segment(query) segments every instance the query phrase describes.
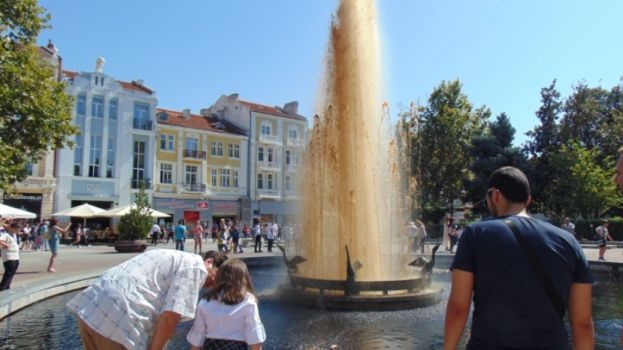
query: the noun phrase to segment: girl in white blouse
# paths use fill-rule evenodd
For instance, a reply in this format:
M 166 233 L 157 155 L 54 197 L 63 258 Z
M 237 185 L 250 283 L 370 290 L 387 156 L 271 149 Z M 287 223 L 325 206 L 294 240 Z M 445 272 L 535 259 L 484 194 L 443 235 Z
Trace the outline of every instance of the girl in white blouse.
M 193 325 L 187 336 L 193 350 L 204 349 L 223 349 L 246 350 L 248 345 L 251 350 L 260 350 L 266 338 L 265 330 L 259 316 L 258 303 L 248 270 L 244 262 L 238 259 L 229 259 L 218 268 L 215 286 L 199 304 Z

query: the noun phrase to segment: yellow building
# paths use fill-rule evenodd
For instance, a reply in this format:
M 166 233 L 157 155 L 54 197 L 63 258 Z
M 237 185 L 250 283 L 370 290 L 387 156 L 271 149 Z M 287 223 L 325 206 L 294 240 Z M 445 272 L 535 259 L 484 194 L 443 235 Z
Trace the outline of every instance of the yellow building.
M 157 109 L 155 180 L 154 183 L 153 208 L 171 214 L 173 223 L 183 218 L 189 221 L 211 221 L 226 218 L 249 221 L 251 216 L 248 209 L 247 185 L 248 159 L 247 154 L 248 138 L 243 130 L 226 121 L 209 114 L 207 109 L 201 110 L 201 115 L 190 114 L 190 110 L 176 111 L 165 109 Z

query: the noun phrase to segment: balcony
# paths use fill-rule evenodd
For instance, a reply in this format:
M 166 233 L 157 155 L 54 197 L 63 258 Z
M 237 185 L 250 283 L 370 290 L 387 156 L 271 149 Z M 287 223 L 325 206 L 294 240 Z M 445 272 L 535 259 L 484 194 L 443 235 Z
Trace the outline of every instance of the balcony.
M 300 147 L 304 146 L 304 140 L 300 138 L 295 138 L 297 139 L 292 138 L 288 138 L 287 141 L 287 145 L 293 147 Z
M 257 189 L 257 193 L 258 197 L 265 198 L 280 198 L 281 194 L 280 190 L 274 189 Z
M 143 184 L 145 189 L 147 190 L 151 189 L 151 180 L 149 179 L 131 179 L 131 188 L 134 189 L 138 189 L 141 187 L 141 183 Z
M 205 184 L 197 183 L 183 183 L 182 186 L 184 191 L 191 192 L 205 192 L 206 190 L 206 186 Z
M 256 167 L 257 165 L 258 170 L 281 171 L 281 164 L 277 162 L 274 162 L 258 161 Z
M 259 139 L 260 142 L 275 144 L 279 144 L 279 141 L 277 136 L 275 135 L 266 135 L 260 134 Z
M 201 151 L 195 150 L 184 149 L 183 153 L 183 157 L 187 158 L 200 159 L 205 160 L 206 158 L 207 153 L 205 151 Z
M 133 119 L 133 128 L 135 129 L 151 131 L 152 129 L 153 124 L 151 120 L 137 119 Z

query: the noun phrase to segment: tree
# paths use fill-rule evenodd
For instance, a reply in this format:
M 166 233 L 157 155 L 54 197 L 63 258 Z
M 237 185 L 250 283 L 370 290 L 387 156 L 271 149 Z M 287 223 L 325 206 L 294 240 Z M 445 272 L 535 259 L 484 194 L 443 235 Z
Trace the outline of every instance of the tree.
M 411 138 L 412 152 L 412 164 L 417 166 L 413 168 L 413 173 L 418 175 L 417 202 L 422 204 L 422 212 L 426 219 L 439 220 L 446 210 L 453 211 L 453 202 L 461 196 L 463 179 L 468 176 L 469 159 L 468 148 L 473 136 L 482 132 L 484 127 L 484 122 L 490 114 L 489 110 L 485 108 L 474 110 L 467 97 L 461 91 L 461 83 L 456 80 L 447 83 L 443 82 L 432 92 L 426 106 L 420 109 L 418 124 L 418 132 Z
M 564 115 L 561 121 L 560 130 L 560 138 L 562 143 L 576 142 L 581 146 L 590 149 L 597 148 L 603 150 L 604 138 L 606 135 L 602 133 L 603 127 L 607 120 L 609 115 L 608 107 L 606 103 L 609 95 L 608 91 L 600 87 L 594 88 L 590 88 L 585 84 L 581 83 L 574 87 L 573 93 L 567 100 L 564 106 Z
M 72 100 L 64 91 L 64 84 L 55 80 L 52 66 L 39 56 L 35 42 L 40 30 L 46 26 L 50 16 L 33 0 L 5 0 L 0 3 L 0 165 L 0 190 L 9 190 L 15 182 L 23 180 L 27 175 L 26 170 L 28 163 L 41 159 L 49 149 L 61 148 L 72 143 L 68 141 L 68 136 L 74 134 L 78 131 L 72 124 L 71 110 Z
M 151 209 L 149 203 L 148 197 L 145 191 L 145 184 L 141 180 L 139 191 L 136 195 L 136 207 L 132 208 L 128 213 L 121 217 L 118 225 L 119 237 L 120 240 L 138 240 L 146 238 L 152 225 Z
M 519 148 L 512 146 L 515 130 L 512 126 L 508 117 L 505 113 L 500 113 L 494 122 L 487 122 L 487 127 L 486 132 L 482 135 L 478 135 L 473 138 L 469 148 L 469 156 L 471 160 L 470 169 L 471 175 L 464 183 L 466 194 L 463 200 L 476 204 L 472 210 L 476 214 L 482 214 L 488 211 L 482 200 L 487 188 L 486 188 L 489 177 L 493 171 L 503 166 L 514 166 L 525 171 L 528 167 L 527 160 Z

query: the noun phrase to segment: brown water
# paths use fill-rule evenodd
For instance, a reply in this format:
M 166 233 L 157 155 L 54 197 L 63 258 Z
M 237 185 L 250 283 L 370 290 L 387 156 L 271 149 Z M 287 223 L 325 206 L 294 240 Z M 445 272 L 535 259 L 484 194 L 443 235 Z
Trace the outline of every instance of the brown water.
M 406 241 L 404 231 L 407 208 L 401 203 L 400 170 L 395 143 L 392 139 L 387 110 L 381 101 L 382 83 L 376 5 L 373 0 L 342 0 L 332 24 L 323 86 L 314 122 L 302 185 L 303 199 L 302 212 L 304 233 L 297 245 L 299 254 L 308 260 L 299 266 L 303 276 L 325 279 L 344 279 L 346 275 L 346 258 L 345 245 L 349 247 L 351 260 L 362 262 L 362 267 L 357 273 L 357 280 L 386 280 L 406 277 Z

